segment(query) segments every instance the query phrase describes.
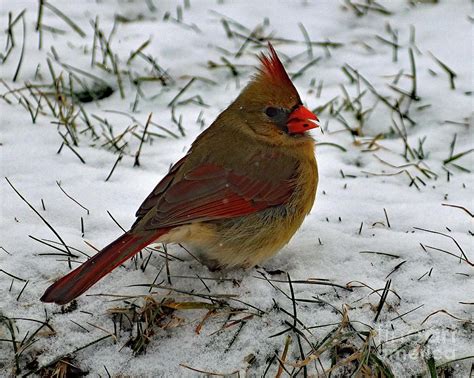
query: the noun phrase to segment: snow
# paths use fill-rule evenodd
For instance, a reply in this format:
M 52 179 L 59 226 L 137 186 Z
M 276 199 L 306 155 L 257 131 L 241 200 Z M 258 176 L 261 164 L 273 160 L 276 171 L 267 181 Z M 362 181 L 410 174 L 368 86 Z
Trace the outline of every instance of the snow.
M 316 204 L 295 237 L 280 253 L 258 268 L 212 274 L 178 246 L 168 246 L 169 253 L 180 258 L 169 261 L 172 283 L 168 285 L 163 253 L 153 253 L 144 272 L 131 261 L 110 274 L 77 300 L 77 309 L 62 313 L 59 306 L 40 303 L 39 298 L 49 285 L 69 271 L 66 258 L 50 254 L 58 251 L 29 237 L 59 242 L 52 232 L 3 179 L 1 185 L 0 314 L 16 320 L 15 340 L 27 339 L 40 325 L 36 322 L 48 319 L 56 334 L 50 335 L 45 326 L 19 356 L 22 374 L 34 369 L 26 363 L 36 360 L 39 368 L 70 352 L 75 365 L 92 375 L 163 376 L 192 376 L 198 373 L 181 365 L 208 372 L 262 375 L 276 352 L 281 359 L 287 334 L 271 337 L 293 324 L 293 309 L 286 272 L 293 281 L 317 278 L 354 289 L 350 291 L 334 286 L 293 283 L 295 298 L 321 301 L 297 302 L 297 318 L 307 327 L 322 326 L 303 332 L 315 345 L 341 322 L 344 310 L 358 332 L 374 329 L 372 345 L 385 344 L 376 351 L 397 376 L 427 374 L 429 356 L 439 365 L 468 356 L 472 358 L 450 363 L 455 376 L 468 376 L 474 355 L 473 328 L 473 266 L 460 259 L 459 244 L 469 261 L 474 261 L 472 217 L 457 205 L 473 212 L 473 154 L 469 152 L 452 162 L 443 163 L 449 157 L 473 149 L 472 120 L 472 11 L 468 1 L 431 2 L 381 1 L 390 16 L 373 10 L 360 17 L 343 1 L 244 2 L 204 1 L 173 2 L 110 0 L 106 1 L 50 2 L 81 27 L 85 34 L 83 38 L 50 9 L 44 8 L 42 24 L 63 30 L 63 34 L 43 30 L 42 50 L 38 50 L 38 34 L 35 30 L 38 3 L 30 1 L 2 2 L 0 24 L 7 30 L 9 12 L 15 17 L 24 9 L 26 31 L 24 59 L 14 83 L 22 42 L 22 20 L 14 25 L 15 46 L 1 67 L 1 172 L 68 244 L 90 256 L 121 233 L 107 211 L 125 228 L 133 223 L 135 210 L 173 162 L 179 160 L 202 129 L 201 118 L 205 128 L 235 97 L 253 73 L 257 53 L 266 49 L 250 41 L 239 58 L 234 57 L 248 34 L 262 24 L 264 36 L 272 38 L 290 73 L 297 72 L 315 57 L 322 57 L 294 81 L 309 109 L 319 108 L 337 96 L 332 113 L 329 106 L 318 113 L 324 132 L 314 131 L 320 179 Z M 232 307 L 245 310 L 229 318 L 225 309 L 204 323 L 198 335 L 195 330 L 206 314 L 206 309 L 178 310 L 173 314 L 183 320 L 169 329 L 156 329 L 144 354 L 136 355 L 125 344 L 129 337 L 125 331 L 74 353 L 76 349 L 115 332 L 109 309 L 126 306 L 123 300 L 96 294 L 147 295 L 148 287 L 132 285 L 159 283 L 180 290 L 209 293 L 198 277 L 204 278 L 211 294 L 232 294 L 245 303 L 228 300 Z M 88 131 L 79 134 L 77 150 L 85 164 L 66 146 L 57 154 L 66 130 L 52 115 L 44 99 L 36 122 L 8 89 L 21 88 L 26 84 L 52 84 L 47 59 L 68 84 L 68 72 L 53 58 L 56 53 L 60 61 L 104 79 L 115 91 L 111 97 L 82 105 L 101 138 L 94 140 Z M 118 23 L 109 43 L 122 68 L 137 77 L 151 75 L 151 65 L 139 56 L 126 65 L 131 53 L 150 38 L 142 53 L 152 56 L 172 79 L 165 88 L 156 80 L 140 85 L 144 95 L 133 110 L 137 89 L 126 74 L 122 75 L 125 98 L 121 99 L 116 76 L 90 64 L 94 32 L 94 19 L 108 39 L 117 13 L 132 20 Z M 419 101 L 411 102 L 409 115 L 417 124 L 401 119 L 369 91 L 359 99 L 363 110 L 372 109 L 362 127 L 363 135 L 350 135 L 340 117 L 354 129 L 359 125 L 354 112 L 343 106 L 346 90 L 353 100 L 368 87 L 364 82 L 352 83 L 340 67 L 350 65 L 393 103 L 402 96 L 388 86 L 403 69 L 395 86 L 409 93 L 412 89 L 409 47 L 414 53 Z M 4 377 L 15 373 L 15 358 L 5 320 L 0 327 L 0 372 Z M 115 136 L 137 124 L 136 137 L 128 132 L 121 143 L 129 142 L 110 180 L 105 181 L 119 155 L 107 142 L 108 131 L 96 117 L 107 120 Z M 182 117 L 183 136 L 171 117 L 169 103 L 194 75 L 207 79 L 194 81 L 178 102 L 199 94 L 206 105 L 191 103 L 176 105 L 175 119 Z M 153 113 L 149 131 L 165 136 L 144 140 L 138 168 L 133 165 L 149 112 Z M 408 142 L 423 158 L 403 159 L 404 141 L 394 130 L 393 122 L 402 130 L 406 129 Z M 300 25 L 304 26 L 312 40 L 342 43 L 338 48 L 314 46 L 310 57 Z M 301 359 L 296 334 L 291 332 L 286 370 Z M 398 33 L 398 62 L 392 62 L 393 47 L 376 36 L 391 40 L 388 25 Z M 207 301 L 156 288 L 157 301 L 165 296 L 184 301 Z M 235 79 L 227 66 L 209 69 L 208 61 L 223 65 L 222 55 L 236 65 L 240 75 Z M 376 323 L 376 312 L 383 289 L 390 278 L 390 291 Z M 456 72 L 455 89 L 451 89 L 447 74 L 434 57 Z M 320 364 L 310 363 L 308 374 L 324 374 Z M 223 328 L 226 323 L 255 314 L 243 323 Z M 328 353 L 320 357 L 325 370 L 331 367 Z M 222 20 L 239 36 L 227 37 Z M 77 117 L 78 132 L 87 129 L 81 115 Z M 267 372 L 276 375 L 279 365 L 275 359 Z M 57 183 L 90 213 L 63 194 Z M 0 46 L 7 46 L 7 32 L 0 36 Z M 102 62 L 102 53 L 97 43 L 96 62 Z M 173 137 L 156 126 L 161 125 L 179 137 Z M 22 92 L 32 103 L 36 103 L 26 89 Z M 138 263 L 139 267 L 150 253 L 144 252 Z M 409 105 L 406 97 L 401 104 L 402 112 Z M 86 259 L 80 253 L 73 265 Z M 281 282 L 268 283 L 261 275 Z M 425 176 L 416 166 L 430 170 Z M 181 11 L 183 23 L 175 22 Z M 301 43 L 278 42 L 278 38 Z M 318 98 L 319 81 L 324 83 Z M 303 342 L 305 354 L 311 349 Z M 255 355 L 251 364 L 245 357 Z M 455 137 L 454 153 L 449 152 Z M 8 273 L 29 282 L 13 279 Z M 411 25 L 416 37 L 411 41 Z M 413 185 L 405 170 L 415 179 Z M 280 270 L 283 274 L 265 273 Z

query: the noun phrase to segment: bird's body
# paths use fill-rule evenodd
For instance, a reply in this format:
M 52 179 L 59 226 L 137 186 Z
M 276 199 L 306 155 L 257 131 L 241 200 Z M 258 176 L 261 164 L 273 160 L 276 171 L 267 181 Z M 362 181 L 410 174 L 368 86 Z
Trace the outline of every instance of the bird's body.
M 289 241 L 313 206 L 318 179 L 313 140 L 305 131 L 316 126 L 311 121 L 318 119 L 305 108 L 271 45 L 271 57 L 261 57 L 263 68 L 230 106 L 220 114 L 213 124 L 196 139 L 187 155 L 176 163 L 145 200 L 136 213 L 137 219 L 131 229 L 92 258 L 51 286 L 42 297 L 43 301 L 64 304 L 80 295 L 106 274 L 152 242 L 183 243 L 198 251 L 205 262 L 212 268 L 252 267 L 271 257 Z
M 311 209 L 314 202 L 317 182 L 317 168 L 313 150 L 313 141 L 310 137 L 299 139 L 292 148 L 269 145 L 257 141 L 236 130 L 227 130 L 210 134 L 214 130 L 210 127 L 207 137 L 218 145 L 233 139 L 244 141 L 243 145 L 254 153 L 246 157 L 243 167 L 240 162 L 233 166 L 222 156 L 208 153 L 202 161 L 204 154 L 195 153 L 192 148 L 184 164 L 176 173 L 175 180 L 182 180 L 188 172 L 203 164 L 219 166 L 226 164 L 225 169 L 227 173 L 252 179 L 259 182 L 266 182 L 277 187 L 280 182 L 287 180 L 291 181 L 292 192 L 284 203 L 253 213 L 239 217 L 186 224 L 175 228 L 161 237 L 159 241 L 167 243 L 185 243 L 199 251 L 208 265 L 215 268 L 252 267 L 271 257 L 289 241 Z M 236 155 L 242 146 L 230 142 L 222 152 L 228 155 Z M 227 132 L 232 133 L 232 137 L 228 138 Z M 309 155 L 305 149 L 311 150 Z M 197 155 L 200 159 L 193 159 Z

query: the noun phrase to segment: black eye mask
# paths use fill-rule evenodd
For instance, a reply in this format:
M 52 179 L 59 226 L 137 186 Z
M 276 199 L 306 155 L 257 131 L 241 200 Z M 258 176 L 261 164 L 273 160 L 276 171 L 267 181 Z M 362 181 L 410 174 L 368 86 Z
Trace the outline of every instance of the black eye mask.
M 286 133 L 288 133 L 288 129 L 287 124 L 289 116 L 293 110 L 297 108 L 301 104 L 297 104 L 291 109 L 285 109 L 277 107 L 267 107 L 264 112 L 269 119 L 280 129 Z

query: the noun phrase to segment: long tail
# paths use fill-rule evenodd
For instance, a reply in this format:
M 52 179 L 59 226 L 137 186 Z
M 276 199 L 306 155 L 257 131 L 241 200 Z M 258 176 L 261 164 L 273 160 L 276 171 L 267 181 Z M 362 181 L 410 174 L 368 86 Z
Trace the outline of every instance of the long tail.
M 137 235 L 131 232 L 127 232 L 107 246 L 98 253 L 71 272 L 57 281 L 47 289 L 41 298 L 42 302 L 52 302 L 63 305 L 69 302 L 82 294 L 103 277 L 115 268 L 133 256 L 153 241 L 170 230 L 165 228 L 149 233 Z

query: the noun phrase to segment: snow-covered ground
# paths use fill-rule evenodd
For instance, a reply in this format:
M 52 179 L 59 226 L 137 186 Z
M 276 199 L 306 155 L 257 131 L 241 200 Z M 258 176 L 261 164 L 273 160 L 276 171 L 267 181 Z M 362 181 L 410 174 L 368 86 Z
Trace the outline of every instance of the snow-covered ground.
M 263 375 L 326 375 L 335 363 L 332 374 L 343 376 L 359 368 L 358 374 L 390 370 L 397 376 L 448 372 L 459 378 L 472 374 L 474 305 L 472 80 L 472 11 L 470 1 L 272 1 L 175 1 L 102 0 L 45 2 L 37 31 L 38 1 L 1 2 L 0 128 L 1 173 L 46 222 L 41 219 L 2 177 L 1 188 L 0 276 L 0 375 L 52 374 L 53 369 L 73 369 L 65 361 L 94 376 L 183 376 L 209 373 Z M 308 108 L 315 109 L 324 127 L 314 132 L 320 179 L 316 204 L 297 235 L 280 253 L 262 266 L 250 270 L 211 273 L 179 246 L 168 246 L 168 265 L 164 252 L 146 252 L 109 275 L 67 308 L 38 301 L 46 287 L 70 270 L 60 237 L 74 253 L 73 267 L 121 233 L 108 211 L 124 229 L 133 223 L 136 208 L 173 163 L 184 154 L 196 136 L 232 101 L 255 71 L 256 54 L 266 49 L 266 40 L 273 41 Z M 146 351 L 136 354 L 128 341 L 147 323 L 118 314 L 133 305 L 144 306 L 143 295 L 151 294 L 147 309 L 165 300 L 169 307 L 191 307 L 167 311 L 148 329 Z M 114 89 L 111 96 L 91 102 L 77 102 L 99 84 Z M 452 89 L 449 70 L 456 74 Z M 140 166 L 133 166 L 138 149 Z M 150 112 L 152 120 L 143 134 Z

